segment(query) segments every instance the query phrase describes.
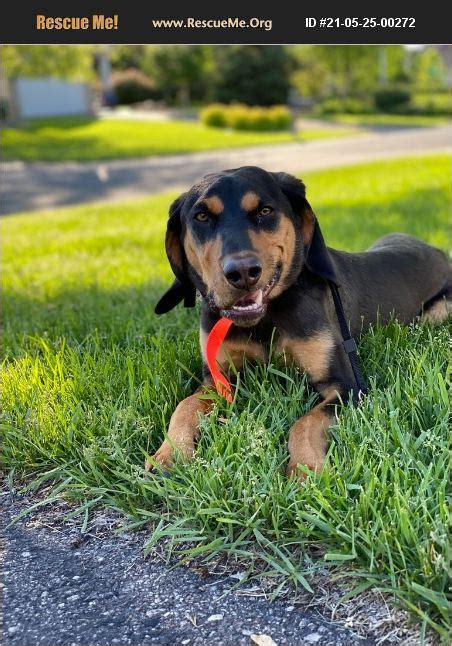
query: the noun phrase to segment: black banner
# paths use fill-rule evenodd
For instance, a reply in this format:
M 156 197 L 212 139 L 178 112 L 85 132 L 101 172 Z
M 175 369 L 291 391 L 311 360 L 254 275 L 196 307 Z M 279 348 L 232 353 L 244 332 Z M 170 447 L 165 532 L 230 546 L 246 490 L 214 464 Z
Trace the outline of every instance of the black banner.
M 329 2 L 284 0 L 272 3 L 220 0 L 216 2 L 184 1 L 148 2 L 133 0 L 127 2 L 115 0 L 105 2 L 39 0 L 35 2 L 11 2 L 3 5 L 0 26 L 0 42 L 5 44 L 102 43 L 157 44 L 370 44 L 448 44 L 451 39 L 451 22 L 444 0 L 421 4 L 410 2 Z

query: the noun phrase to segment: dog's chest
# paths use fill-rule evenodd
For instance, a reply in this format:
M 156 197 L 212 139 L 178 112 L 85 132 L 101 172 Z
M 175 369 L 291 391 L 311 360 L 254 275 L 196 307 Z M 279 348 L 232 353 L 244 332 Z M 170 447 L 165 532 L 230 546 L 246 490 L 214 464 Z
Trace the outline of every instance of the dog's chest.
M 335 344 L 332 336 L 329 332 L 323 331 L 307 337 L 296 337 L 282 336 L 276 341 L 275 350 L 276 355 L 282 358 L 284 362 L 297 367 L 308 374 L 313 381 L 321 381 L 327 377 L 329 370 L 331 358 Z
M 269 339 L 264 341 L 251 337 L 246 337 L 226 339 L 217 357 L 217 361 L 225 367 L 231 363 L 239 370 L 245 361 L 266 363 L 271 355 L 281 365 L 292 365 L 307 373 L 314 382 L 322 381 L 327 378 L 334 348 L 333 336 L 329 332 L 323 331 L 307 337 L 298 337 L 275 334 L 271 343 Z

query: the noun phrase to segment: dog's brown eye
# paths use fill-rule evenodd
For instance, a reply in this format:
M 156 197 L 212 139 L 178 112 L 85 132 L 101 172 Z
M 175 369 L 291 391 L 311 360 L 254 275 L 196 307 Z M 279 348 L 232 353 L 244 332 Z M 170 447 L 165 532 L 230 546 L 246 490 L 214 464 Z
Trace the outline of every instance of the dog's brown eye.
M 204 222 L 208 221 L 209 218 L 208 217 L 205 213 L 201 212 L 200 212 L 195 215 L 194 219 L 200 222 Z
M 258 215 L 261 216 L 265 216 L 270 215 L 273 211 L 273 209 L 271 207 L 267 206 L 265 207 L 264 207 L 260 210 Z

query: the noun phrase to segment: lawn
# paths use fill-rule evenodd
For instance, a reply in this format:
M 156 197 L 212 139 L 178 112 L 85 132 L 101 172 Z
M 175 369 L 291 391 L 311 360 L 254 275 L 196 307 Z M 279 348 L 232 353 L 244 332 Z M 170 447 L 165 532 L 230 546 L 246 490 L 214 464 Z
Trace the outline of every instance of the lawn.
M 346 405 L 333 431 L 328 470 L 300 485 L 282 475 L 287 453 L 287 434 L 291 423 L 312 406 L 316 396 L 293 369 L 280 373 L 274 366 L 245 368 L 233 406 L 220 401 L 213 414 L 202 421 L 202 434 L 195 461 L 189 464 L 178 463 L 170 478 L 158 473 L 146 478 L 142 468 L 145 456 L 159 445 L 175 404 L 194 389 L 200 377 L 196 311 L 179 309 L 160 319 L 153 314 L 155 299 L 171 278 L 162 246 L 168 206 L 173 196 L 168 194 L 117 204 L 98 204 L 9 217 L 3 219 L 4 261 L 3 279 L 5 358 L 2 374 L 3 411 L 2 424 L 5 471 L 33 474 L 37 483 L 52 480 L 66 495 L 80 501 L 81 524 L 93 505 L 106 504 L 123 510 L 137 522 L 152 522 L 147 551 L 162 537 L 170 538 L 167 548 L 184 559 L 224 554 L 242 560 L 249 575 L 283 576 L 301 589 L 315 589 L 317 568 L 331 567 L 331 573 L 353 575 L 358 591 L 372 585 L 392 593 L 421 620 L 447 635 L 448 608 L 445 595 L 449 549 L 447 536 L 448 424 L 450 374 L 447 325 L 437 327 L 393 325 L 368 332 L 361 343 L 364 371 L 372 389 L 358 409 Z M 449 247 L 450 159 L 446 154 L 374 163 L 304 175 L 309 194 L 329 244 L 349 250 L 363 249 L 382 234 L 395 230 L 410 232 L 445 249 Z
M 92 161 L 121 158 L 134 158 L 213 150 L 225 148 L 250 146 L 338 136 L 355 133 L 347 129 L 338 132 L 329 130 L 315 129 L 301 132 L 296 135 L 289 131 L 261 133 L 257 132 L 234 132 L 205 126 L 201 124 L 182 121 L 159 122 L 112 119 L 101 120 L 77 118 L 61 118 L 50 120 L 36 120 L 28 122 L 23 128 L 4 128 L 2 135 L 3 142 L 2 157 L 6 160 L 41 161 Z
M 336 114 L 329 116 L 321 116 L 324 120 L 345 125 L 365 126 L 414 127 L 425 127 L 439 125 L 443 125 L 451 122 L 451 118 L 446 116 L 436 115 L 414 115 L 392 114 Z

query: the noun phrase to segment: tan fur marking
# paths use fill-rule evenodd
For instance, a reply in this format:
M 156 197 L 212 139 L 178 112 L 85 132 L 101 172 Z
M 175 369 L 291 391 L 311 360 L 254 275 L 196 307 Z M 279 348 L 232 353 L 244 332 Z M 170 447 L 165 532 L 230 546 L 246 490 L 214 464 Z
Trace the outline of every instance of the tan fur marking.
M 437 324 L 441 323 L 445 321 L 452 316 L 452 302 L 444 299 L 435 303 L 423 313 L 421 317 L 421 321 L 426 323 Z
M 168 230 L 166 236 L 165 245 L 167 254 L 173 269 L 177 269 L 178 271 L 182 271 L 183 266 L 182 255 L 182 249 L 179 237 L 174 231 Z
M 339 390 L 335 385 L 329 385 L 319 389 L 319 391 L 323 398 L 323 400 L 320 405 L 325 405 L 330 402 L 337 398 L 338 398 Z
M 185 252 L 189 263 L 202 279 L 210 290 L 218 274 L 219 263 L 221 252 L 221 242 L 218 237 L 213 240 L 208 242 L 201 246 L 198 245 L 192 235 L 191 231 L 187 231 L 184 243 Z
M 216 215 L 220 215 L 224 210 L 224 203 L 218 196 L 214 195 L 213 196 L 207 197 L 203 199 L 203 202 L 207 207 L 212 214 Z
M 314 231 L 315 221 L 315 217 L 312 211 L 310 210 L 305 210 L 302 214 L 302 225 L 301 223 L 302 231 L 302 235 L 303 241 L 306 246 L 309 246 L 312 240 L 313 235 Z
M 318 382 L 327 379 L 330 362 L 331 353 L 335 345 L 334 340 L 331 334 L 327 332 L 323 332 L 307 339 L 282 338 L 277 345 L 277 350 L 280 352 L 284 351 L 293 360 L 295 364 L 309 375 L 314 382 Z
M 245 359 L 254 362 L 265 362 L 265 353 L 262 345 L 256 342 L 247 339 L 239 340 L 233 340 L 229 341 L 226 339 L 220 348 L 217 355 L 217 362 L 221 370 L 227 371 L 232 363 L 236 369 L 240 369 L 243 365 Z M 205 361 L 205 348 L 208 334 L 202 329 L 200 329 L 200 339 L 201 353 Z
M 259 196 L 253 191 L 248 191 L 250 192 L 245 193 L 241 200 L 241 208 L 246 211 L 250 212 L 255 210 L 259 207 L 260 200 Z
M 231 361 L 236 369 L 240 369 L 243 365 L 245 359 L 254 362 L 265 362 L 265 356 L 263 348 L 261 344 L 251 341 L 229 341 L 225 340 L 218 353 L 217 360 L 220 367 L 227 370 Z
M 173 448 L 177 448 L 185 459 L 190 459 L 193 455 L 195 447 L 195 442 L 199 434 L 199 414 L 207 414 L 213 408 L 213 401 L 205 399 L 200 399 L 197 395 L 202 394 L 202 391 L 192 395 L 181 401 L 175 410 L 171 418 L 168 431 L 168 439 L 165 440 L 153 457 L 154 460 L 167 468 L 171 468 L 173 461 Z M 148 470 L 153 467 L 153 461 L 147 460 L 144 467 Z
M 317 407 L 309 413 L 296 422 L 293 426 L 290 432 L 288 445 L 290 456 L 289 463 L 286 472 L 289 476 L 297 473 L 297 465 L 301 464 L 316 472 L 320 471 L 323 465 L 328 444 L 328 437 L 326 431 L 332 423 L 331 417 Z M 304 474 L 300 473 L 300 477 L 305 478 Z
M 204 362 L 205 360 L 206 362 L 206 353 L 205 351 L 207 339 L 207 334 L 200 326 L 199 335 L 199 339 L 201 354 Z
M 193 268 L 200 276 L 202 271 L 198 256 L 199 252 L 198 246 L 192 235 L 191 231 L 188 230 L 184 242 L 184 247 L 188 262 Z
M 262 259 L 264 267 L 264 275 L 266 279 L 270 280 L 275 267 L 278 263 L 282 262 L 282 270 L 279 282 L 272 291 L 272 298 L 281 293 L 286 286 L 285 280 L 291 267 L 295 249 L 295 231 L 292 223 L 286 215 L 282 213 L 279 227 L 275 232 L 258 231 L 249 231 L 249 237 L 254 248 Z

